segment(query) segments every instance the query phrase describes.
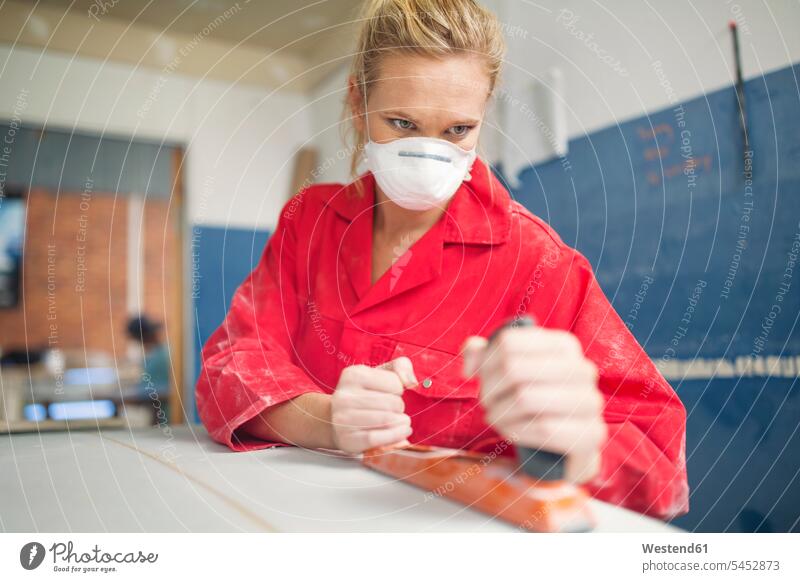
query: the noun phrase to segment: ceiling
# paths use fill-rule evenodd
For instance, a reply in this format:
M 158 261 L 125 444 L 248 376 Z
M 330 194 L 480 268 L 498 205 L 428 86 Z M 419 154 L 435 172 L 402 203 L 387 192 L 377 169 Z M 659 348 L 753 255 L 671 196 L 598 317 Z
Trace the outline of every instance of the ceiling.
M 40 0 L 36 8 L 82 18 L 87 28 L 91 25 L 99 28 L 106 24 L 112 24 L 182 37 L 193 37 L 205 29 L 209 38 L 246 51 L 257 51 L 263 55 L 274 53 L 276 59 L 288 59 L 314 71 L 313 78 L 319 80 L 332 68 L 331 63 L 343 62 L 343 58 L 350 54 L 355 35 L 355 20 L 362 0 Z

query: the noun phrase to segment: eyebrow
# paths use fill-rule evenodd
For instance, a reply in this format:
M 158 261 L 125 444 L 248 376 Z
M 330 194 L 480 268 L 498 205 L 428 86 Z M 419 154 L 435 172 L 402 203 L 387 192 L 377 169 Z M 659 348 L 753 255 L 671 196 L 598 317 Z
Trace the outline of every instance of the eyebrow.
M 390 117 L 400 117 L 405 119 L 417 125 L 419 124 L 416 119 L 404 112 L 399 110 L 386 110 L 381 112 L 381 114 Z M 464 119 L 449 123 L 451 126 L 468 125 L 477 125 L 480 121 L 477 119 Z

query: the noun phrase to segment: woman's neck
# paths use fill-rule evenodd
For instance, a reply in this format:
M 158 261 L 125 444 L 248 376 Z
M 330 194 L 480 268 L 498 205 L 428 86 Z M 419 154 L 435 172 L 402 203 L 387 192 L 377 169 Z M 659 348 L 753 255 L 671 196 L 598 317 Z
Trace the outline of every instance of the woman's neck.
M 375 190 L 375 206 L 373 216 L 373 234 L 378 235 L 385 239 L 391 240 L 411 236 L 416 239 L 429 230 L 441 217 L 446 209 L 436 207 L 426 211 L 408 210 L 392 202 L 376 185 Z

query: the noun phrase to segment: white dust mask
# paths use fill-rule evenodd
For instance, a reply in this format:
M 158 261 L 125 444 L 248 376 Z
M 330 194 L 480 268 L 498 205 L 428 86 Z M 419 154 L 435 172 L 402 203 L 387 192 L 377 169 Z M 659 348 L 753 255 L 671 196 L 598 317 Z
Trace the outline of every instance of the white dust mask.
M 426 137 L 415 137 L 401 138 L 385 143 L 371 141 L 366 89 L 363 93 L 367 138 L 367 142 L 364 148 L 366 168 L 372 172 L 381 189 L 391 201 L 406 209 L 420 211 L 443 206 L 455 193 L 468 174 L 476 157 L 476 148 L 467 151 L 446 140 Z
M 366 166 L 373 174 L 382 191 L 396 204 L 407 209 L 420 211 L 443 206 L 455 193 L 467 175 L 476 157 L 475 148 L 467 151 L 446 140 L 424 137 L 399 138 L 387 143 L 377 143 L 370 140 L 365 146 Z

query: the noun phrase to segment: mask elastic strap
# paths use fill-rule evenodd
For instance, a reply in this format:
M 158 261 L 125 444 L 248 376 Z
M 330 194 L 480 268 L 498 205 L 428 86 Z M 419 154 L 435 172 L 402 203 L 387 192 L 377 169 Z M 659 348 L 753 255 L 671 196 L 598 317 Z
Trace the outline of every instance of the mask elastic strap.
M 364 79 L 364 83 L 360 83 L 363 89 L 362 93 L 364 108 L 364 116 L 366 128 L 366 141 L 370 142 L 371 140 L 368 117 L 367 100 L 367 95 L 366 82 Z

